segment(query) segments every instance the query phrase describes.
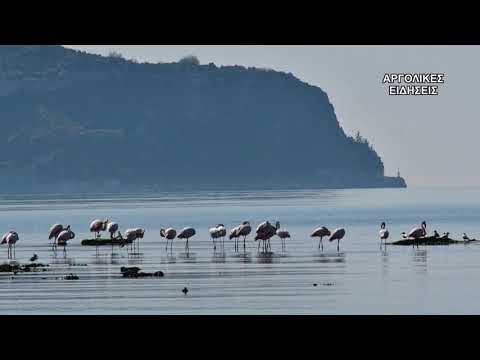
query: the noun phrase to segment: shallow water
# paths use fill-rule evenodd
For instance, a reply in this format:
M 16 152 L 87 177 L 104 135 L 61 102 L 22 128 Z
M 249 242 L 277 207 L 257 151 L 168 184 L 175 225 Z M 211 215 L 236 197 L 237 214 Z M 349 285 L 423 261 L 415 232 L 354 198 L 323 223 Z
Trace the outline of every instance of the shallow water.
M 386 221 L 391 240 L 399 239 L 401 234 L 426 219 L 429 231 L 450 232 L 453 238 L 460 238 L 463 232 L 480 239 L 480 188 L 461 189 L 449 188 L 410 188 L 406 189 L 323 190 L 288 191 L 105 195 L 0 196 L 0 232 L 15 229 L 21 236 L 16 248 L 16 261 L 26 264 L 33 253 L 38 254 L 40 263 L 50 263 L 47 271 L 12 274 L 0 273 L 0 314 L 476 314 L 480 313 L 480 246 L 473 244 L 415 248 L 389 245 L 386 251 L 379 246 L 378 233 L 380 221 Z M 271 240 L 273 254 L 259 254 L 252 235 L 247 238 L 247 252 L 234 253 L 233 241 L 225 239 L 225 251 L 214 251 L 207 229 L 222 222 L 228 229 L 248 219 L 254 228 L 263 220 L 278 221 L 293 235 L 283 253 L 278 237 Z M 95 247 L 80 246 L 80 240 L 91 237 L 88 231 L 89 220 L 106 217 L 118 222 L 123 230 L 130 227 L 145 227 L 145 238 L 140 241 L 140 256 L 129 256 L 126 249 L 115 248 L 113 257 L 110 246 L 101 247 L 100 256 L 96 256 Z M 55 258 L 49 246 L 48 229 L 55 222 L 70 224 L 77 237 L 68 244 L 66 258 L 60 250 Z M 159 237 L 159 228 L 169 226 L 179 229 L 188 226 L 196 227 L 197 235 L 190 240 L 190 253 L 186 255 L 183 240 L 175 239 L 172 254 L 165 250 L 165 240 Z M 324 241 L 324 251 L 318 250 L 318 241 L 308 237 L 312 230 L 322 224 L 330 228 L 345 227 L 347 232 L 337 253 L 336 244 Z M 125 279 L 120 274 L 120 266 L 138 266 L 144 271 L 164 271 L 164 278 Z M 68 273 L 78 274 L 79 280 L 63 280 Z M 0 249 L 0 258 L 7 262 L 6 247 Z M 181 291 L 185 286 L 190 290 L 186 296 Z

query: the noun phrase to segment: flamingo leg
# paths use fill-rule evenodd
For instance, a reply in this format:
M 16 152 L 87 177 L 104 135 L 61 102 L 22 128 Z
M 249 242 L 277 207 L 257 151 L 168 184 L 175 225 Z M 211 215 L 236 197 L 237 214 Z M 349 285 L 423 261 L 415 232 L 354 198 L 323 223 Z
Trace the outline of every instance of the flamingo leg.
M 244 253 L 246 250 L 246 245 L 245 240 L 246 242 L 246 236 L 244 236 Z
M 337 250 L 339 253 L 339 240 L 337 240 Z

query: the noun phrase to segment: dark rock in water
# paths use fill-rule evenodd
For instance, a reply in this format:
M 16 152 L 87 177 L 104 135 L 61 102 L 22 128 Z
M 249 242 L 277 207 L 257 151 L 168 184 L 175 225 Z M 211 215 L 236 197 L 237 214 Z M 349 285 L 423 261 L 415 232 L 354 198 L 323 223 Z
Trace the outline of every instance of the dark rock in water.
M 63 279 L 68 280 L 78 280 L 79 278 L 78 276 L 73 274 L 70 274 L 68 275 Z
M 15 273 L 20 270 L 20 266 L 19 265 L 1 264 L 0 267 L 0 272 L 13 272 Z
M 318 285 L 315 283 L 312 285 L 315 287 Z
M 120 268 L 121 273 L 129 272 L 133 272 L 138 273 L 141 269 L 137 267 L 121 267 L 121 270 Z
M 50 266 L 47 264 L 36 263 L 32 263 L 30 264 L 21 265 L 15 264 L 16 265 L 6 264 L 1 264 L 0 267 L 0 272 L 12 272 L 16 274 L 18 272 L 29 272 L 36 268 L 44 268 Z M 47 269 L 43 269 L 44 272 Z
M 463 244 L 479 241 L 475 239 L 465 240 L 456 240 L 446 237 L 438 237 L 430 236 L 418 239 L 404 239 L 387 243 L 387 245 L 402 245 L 407 246 L 418 245 L 426 245 L 431 246 L 440 245 Z
M 81 241 L 81 245 L 84 246 L 103 246 L 110 245 L 122 246 L 122 247 L 127 244 L 131 244 L 132 242 L 131 240 L 123 239 L 104 239 L 98 238 L 100 239 L 85 239 Z
M 49 267 L 49 264 L 35 263 L 31 263 L 33 264 L 28 264 L 21 266 L 26 269 L 27 268 L 34 268 L 45 267 Z
M 121 267 L 120 271 L 122 272 L 123 277 L 129 278 L 133 278 L 154 277 L 163 277 L 164 275 L 163 271 L 158 271 L 154 273 L 147 273 L 139 271 L 141 270 L 141 269 L 137 267 Z

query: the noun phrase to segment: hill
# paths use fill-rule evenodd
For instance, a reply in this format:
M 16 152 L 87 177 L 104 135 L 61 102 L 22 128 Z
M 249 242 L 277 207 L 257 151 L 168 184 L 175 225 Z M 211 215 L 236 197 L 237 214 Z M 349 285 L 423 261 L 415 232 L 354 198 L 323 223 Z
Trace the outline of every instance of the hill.
M 235 66 L 200 65 L 195 59 L 185 59 L 179 62 L 154 64 L 129 61 L 117 56 L 104 57 L 55 46 L 0 46 L 0 164 L 2 192 L 76 192 L 271 188 L 318 188 L 405 187 L 405 181 L 401 178 L 384 176 L 383 161 L 365 139 L 347 136 L 338 122 L 333 107 L 324 91 L 299 80 L 290 74 L 270 70 Z

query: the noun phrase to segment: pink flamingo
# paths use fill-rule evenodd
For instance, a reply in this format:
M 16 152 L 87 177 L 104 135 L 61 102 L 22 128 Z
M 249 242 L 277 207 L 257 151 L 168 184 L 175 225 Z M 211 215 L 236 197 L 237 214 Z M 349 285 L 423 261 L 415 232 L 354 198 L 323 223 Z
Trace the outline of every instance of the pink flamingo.
M 15 245 L 16 243 L 19 239 L 18 233 L 14 231 L 8 231 L 2 238 L 1 244 L 7 244 L 8 246 L 8 258 L 12 260 L 12 247 L 13 249 L 13 258 L 15 258 Z
M 95 220 L 93 220 L 90 224 L 90 232 L 94 232 L 95 234 L 95 239 L 96 239 L 100 236 L 100 232 L 106 230 L 109 220 L 102 221 L 97 219 Z
M 54 239 L 54 241 L 52 244 L 52 250 L 56 251 L 58 237 L 61 232 L 65 230 L 69 230 L 70 229 L 70 225 L 68 225 L 65 229 L 63 225 L 59 224 L 55 224 L 50 228 L 49 239 L 49 240 Z

